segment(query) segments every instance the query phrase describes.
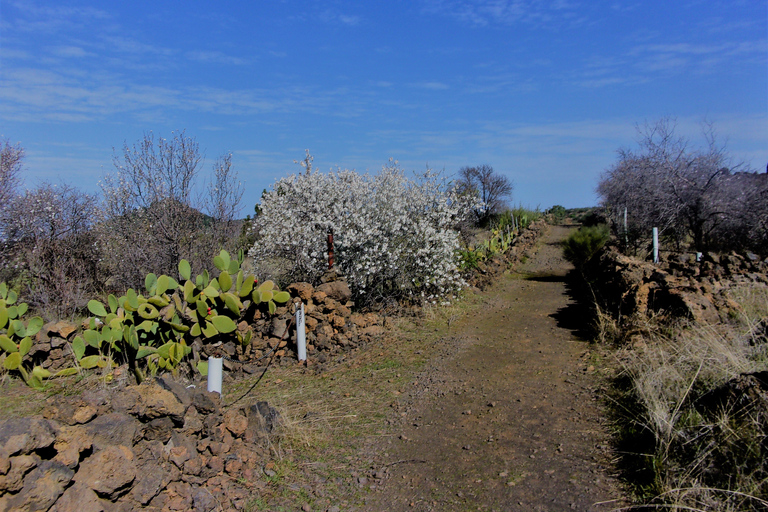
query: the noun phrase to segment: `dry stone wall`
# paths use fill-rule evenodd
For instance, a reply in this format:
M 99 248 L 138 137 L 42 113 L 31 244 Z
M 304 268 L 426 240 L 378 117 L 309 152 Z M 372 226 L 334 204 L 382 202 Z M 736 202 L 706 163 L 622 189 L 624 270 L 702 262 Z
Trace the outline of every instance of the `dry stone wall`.
M 705 323 L 716 323 L 724 321 L 737 312 L 738 307 L 728 296 L 728 291 L 735 286 L 746 284 L 768 287 L 768 258 L 762 259 L 753 253 L 738 254 L 734 252 L 722 255 L 706 252 L 698 263 L 694 254 L 667 254 L 658 265 L 624 255 L 614 248 L 609 247 L 593 260 L 588 270 L 602 298 L 607 302 L 610 313 L 625 318 L 637 314 L 643 315 L 661 313 Z
M 277 308 L 274 315 L 269 316 L 256 309 L 253 317 L 240 322 L 237 329 L 243 334 L 250 332 L 253 336 L 250 345 L 243 347 L 233 341 L 206 345 L 200 338 L 193 345 L 193 365 L 211 356 L 226 357 L 224 364 L 227 369 L 251 373 L 257 370 L 266 354 L 285 364 L 296 360 L 296 327 L 294 321 L 295 308 L 302 302 L 305 308 L 307 352 L 310 360 L 322 364 L 332 357 L 368 343 L 384 334 L 389 326 L 390 318 L 378 314 L 353 312 L 355 305 L 351 300 L 352 294 L 344 278 L 332 269 L 322 277 L 322 284 L 316 286 L 303 282 L 292 283 L 284 289 L 292 295 L 292 301 L 285 306 Z M 53 373 L 72 365 L 74 360 L 70 343 L 83 326 L 64 321 L 57 321 L 45 325 L 36 336 L 34 344 L 29 354 L 33 365 L 39 365 Z M 470 285 L 482 289 L 491 284 L 501 272 L 527 255 L 547 225 L 541 220 L 533 223 L 516 238 L 507 253 L 496 255 L 479 265 L 479 270 L 464 276 Z
M 383 334 L 388 326 L 389 320 L 375 313 L 355 313 L 350 290 L 345 280 L 332 270 L 323 277 L 326 282 L 316 286 L 306 283 L 294 283 L 285 288 L 293 298 L 291 303 L 277 308 L 274 315 L 267 315 L 257 309 L 252 317 L 239 323 L 238 328 L 242 333 L 251 332 L 252 342 L 245 348 L 234 341 L 212 344 L 204 344 L 202 339 L 197 339 L 193 345 L 193 364 L 210 356 L 228 358 L 225 362 L 226 368 L 253 372 L 262 363 L 263 356 L 268 355 L 286 363 L 296 360 L 296 342 L 295 309 L 303 302 L 305 309 L 307 350 L 310 358 L 316 362 L 323 363 L 335 354 L 343 353 L 370 342 Z M 65 321 L 47 323 L 37 335 L 29 356 L 34 365 L 39 365 L 53 373 L 64 368 L 72 366 L 74 359 L 70 344 L 82 326 Z

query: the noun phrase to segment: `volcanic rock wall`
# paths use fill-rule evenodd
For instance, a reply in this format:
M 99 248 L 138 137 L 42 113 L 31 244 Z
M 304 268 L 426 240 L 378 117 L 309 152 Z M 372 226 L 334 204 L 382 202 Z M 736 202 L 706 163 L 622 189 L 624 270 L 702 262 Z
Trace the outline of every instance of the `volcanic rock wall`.
M 12 419 L 0 422 L 0 511 L 25 511 L 80 512 L 145 510 L 164 511 L 196 510 L 203 511 L 242 509 L 255 486 L 263 485 L 263 474 L 271 470 L 263 464 L 269 458 L 267 438 L 279 423 L 279 414 L 264 401 L 248 407 L 223 407 L 218 394 L 192 387 L 188 388 L 168 378 L 159 378 L 140 385 L 111 390 L 102 389 L 71 399 L 52 397 L 42 417 Z
M 739 308 L 728 296 L 728 290 L 740 284 L 753 284 L 759 286 L 768 286 L 768 258 L 762 259 L 752 253 L 741 254 L 733 253 L 722 255 L 705 253 L 698 263 L 694 254 L 670 254 L 658 264 L 633 258 L 619 253 L 615 248 L 609 247 L 593 260 L 587 270 L 601 296 L 607 302 L 610 313 L 625 317 L 636 314 L 665 313 L 677 317 L 689 318 L 697 322 L 716 323 L 724 321 Z

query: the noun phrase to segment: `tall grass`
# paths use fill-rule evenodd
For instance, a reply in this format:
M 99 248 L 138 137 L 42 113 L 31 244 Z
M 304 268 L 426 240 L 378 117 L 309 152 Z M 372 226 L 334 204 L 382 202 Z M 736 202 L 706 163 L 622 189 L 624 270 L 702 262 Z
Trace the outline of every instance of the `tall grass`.
M 731 291 L 731 299 L 739 305 L 739 313 L 732 324 L 715 326 L 685 325 L 676 330 L 650 329 L 641 342 L 620 352 L 625 395 L 620 404 L 624 459 L 637 475 L 645 475 L 646 480 L 638 486 L 639 492 L 650 498 L 645 507 L 691 510 L 768 510 L 768 372 L 768 354 L 765 324 L 768 317 L 768 288 L 744 285 Z

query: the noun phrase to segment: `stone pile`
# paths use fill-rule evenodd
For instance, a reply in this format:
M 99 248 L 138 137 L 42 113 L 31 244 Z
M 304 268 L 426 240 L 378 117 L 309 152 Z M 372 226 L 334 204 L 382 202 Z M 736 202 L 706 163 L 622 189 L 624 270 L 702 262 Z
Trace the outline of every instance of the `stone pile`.
M 721 255 L 706 252 L 698 263 L 694 254 L 672 254 L 666 257 L 658 264 L 640 260 L 623 255 L 614 248 L 607 248 L 599 257 L 594 259 L 589 272 L 594 276 L 599 276 L 596 281 L 601 294 L 610 304 L 611 312 L 627 317 L 637 314 L 644 315 L 655 312 L 661 312 L 705 323 L 719 323 L 736 313 L 738 306 L 728 298 L 728 291 L 735 286 L 746 284 L 768 287 L 768 258 L 762 259 L 752 253 L 741 254 L 733 253 Z
M 218 394 L 195 388 L 188 388 L 168 378 L 159 378 L 137 386 L 86 393 L 79 398 L 63 401 L 56 396 L 42 417 L 12 419 L 0 422 L 0 511 L 90 512 L 143 510 L 156 511 L 198 511 L 241 510 L 269 475 L 267 439 L 279 425 L 279 414 L 265 402 L 245 407 L 223 408 Z
M 76 325 L 66 321 L 49 322 L 38 332 L 28 355 L 34 365 L 39 365 L 53 373 L 67 367 L 71 367 L 74 361 L 74 357 L 69 344 L 73 339 L 78 330 Z

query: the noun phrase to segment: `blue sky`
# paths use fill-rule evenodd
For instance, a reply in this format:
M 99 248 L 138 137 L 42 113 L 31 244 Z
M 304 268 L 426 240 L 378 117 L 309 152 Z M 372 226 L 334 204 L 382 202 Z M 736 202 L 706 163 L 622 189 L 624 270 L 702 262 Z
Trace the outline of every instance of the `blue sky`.
M 112 149 L 137 142 L 147 130 L 167 138 L 174 129 L 195 137 L 206 154 L 206 174 L 218 156 L 228 151 L 246 188 L 243 215 L 251 212 L 263 189 L 299 167 L 294 164 L 309 149 L 321 171 L 339 167 L 374 173 L 392 156 L 407 170 L 442 169 L 450 176 L 464 165 L 489 164 L 515 182 L 514 202 L 545 208 L 557 204 L 572 207 L 596 204 L 595 187 L 600 173 L 616 161 L 616 149 L 634 145 L 636 124 L 666 116 L 677 117 L 678 132 L 698 144 L 701 121 L 710 120 L 734 156 L 764 171 L 768 158 L 768 1 L 735 1 L 422 0 L 377 2 L 337 1 L 134 1 L 128 2 L 0 0 L 0 135 L 26 147 L 26 185 L 62 180 L 95 193 L 102 175 L 113 172 Z

